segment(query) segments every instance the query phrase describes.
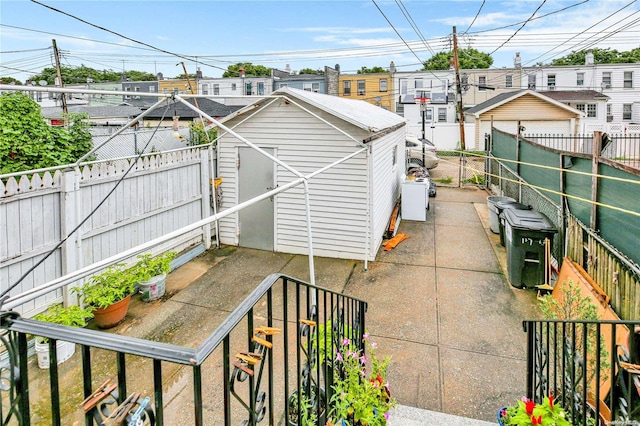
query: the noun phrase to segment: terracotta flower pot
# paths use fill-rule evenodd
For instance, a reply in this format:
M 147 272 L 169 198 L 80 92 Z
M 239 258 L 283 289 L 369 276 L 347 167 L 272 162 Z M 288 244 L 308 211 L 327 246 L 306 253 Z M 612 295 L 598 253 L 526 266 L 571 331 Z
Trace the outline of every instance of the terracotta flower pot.
M 106 308 L 96 308 L 93 312 L 96 324 L 99 328 L 108 328 L 113 327 L 123 321 L 126 315 L 130 301 L 132 295 L 130 295 L 125 298 L 117 302 Z

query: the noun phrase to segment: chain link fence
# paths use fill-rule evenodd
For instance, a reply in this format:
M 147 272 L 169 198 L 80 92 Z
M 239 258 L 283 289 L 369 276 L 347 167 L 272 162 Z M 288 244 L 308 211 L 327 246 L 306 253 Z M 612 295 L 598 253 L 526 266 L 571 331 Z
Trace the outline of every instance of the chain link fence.
M 95 154 L 97 160 L 101 160 L 135 156 L 141 153 L 151 153 L 183 148 L 188 147 L 189 128 L 179 128 L 176 132 L 171 128 L 161 128 L 156 130 L 152 129 L 128 130 L 116 136 L 97 150 Z M 94 147 L 99 146 L 110 138 L 111 135 L 102 135 L 93 135 L 93 141 Z

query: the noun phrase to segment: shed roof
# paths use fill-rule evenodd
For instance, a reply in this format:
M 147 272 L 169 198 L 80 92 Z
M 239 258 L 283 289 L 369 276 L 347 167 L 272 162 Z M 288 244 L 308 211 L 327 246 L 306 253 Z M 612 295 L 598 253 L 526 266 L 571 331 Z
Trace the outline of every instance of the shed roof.
M 592 90 L 570 90 L 566 91 L 544 91 L 538 92 L 555 100 L 563 102 L 590 101 L 606 100 L 610 97 L 598 91 Z
M 311 105 L 369 132 L 374 133 L 400 125 L 407 122 L 403 117 L 362 100 L 357 100 L 341 97 L 297 89 L 289 87 L 285 87 L 273 92 L 272 96 L 283 96 L 301 101 Z M 233 115 L 228 117 L 223 122 L 238 114 L 242 114 L 246 110 L 253 110 L 256 105 L 268 102 L 268 98 L 263 98 L 244 108 Z
M 465 111 L 466 114 L 472 114 L 477 118 L 482 114 L 493 109 L 526 95 L 530 95 L 563 109 L 570 111 L 579 115 L 584 115 L 578 110 L 571 107 L 564 103 L 554 99 L 539 92 L 528 90 L 520 90 L 511 92 L 501 93 Z

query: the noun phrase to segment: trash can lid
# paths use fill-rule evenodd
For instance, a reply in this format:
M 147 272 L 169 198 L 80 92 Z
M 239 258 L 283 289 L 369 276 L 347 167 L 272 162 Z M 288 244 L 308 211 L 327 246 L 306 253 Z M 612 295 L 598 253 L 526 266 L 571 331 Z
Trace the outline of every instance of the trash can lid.
M 557 230 L 551 221 L 543 214 L 537 211 L 531 210 L 505 209 L 502 214 L 511 227 L 515 229 L 526 230 L 550 232 L 556 233 Z
M 510 197 L 502 196 L 488 196 L 486 201 L 490 204 L 494 204 L 494 205 L 499 202 L 502 202 L 511 201 L 515 202 L 516 200 Z
M 527 210 L 531 210 L 532 208 L 531 206 L 520 203 L 514 200 L 515 201 L 505 201 L 497 202 L 495 205 L 496 209 L 500 212 L 503 210 L 508 209 Z

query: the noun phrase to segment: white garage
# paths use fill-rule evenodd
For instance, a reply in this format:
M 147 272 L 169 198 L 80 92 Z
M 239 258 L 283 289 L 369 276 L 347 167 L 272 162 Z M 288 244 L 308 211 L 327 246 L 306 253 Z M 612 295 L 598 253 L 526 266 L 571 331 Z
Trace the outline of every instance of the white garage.
M 235 135 L 219 129 L 218 154 L 218 176 L 222 178 L 221 212 L 275 188 L 282 188 L 302 176 L 308 176 L 335 163 L 340 163 L 308 179 L 311 214 L 313 252 L 320 256 L 361 260 L 374 260 L 381 243 L 394 207 L 399 197 L 404 168 L 405 118 L 366 102 L 289 88 L 283 88 L 225 118 L 221 123 L 261 150 L 256 150 Z M 298 185 L 220 220 L 220 243 L 295 254 L 308 254 L 305 191 L 303 185 Z

